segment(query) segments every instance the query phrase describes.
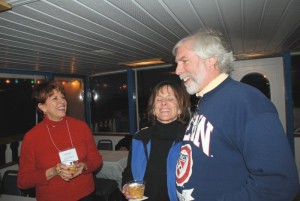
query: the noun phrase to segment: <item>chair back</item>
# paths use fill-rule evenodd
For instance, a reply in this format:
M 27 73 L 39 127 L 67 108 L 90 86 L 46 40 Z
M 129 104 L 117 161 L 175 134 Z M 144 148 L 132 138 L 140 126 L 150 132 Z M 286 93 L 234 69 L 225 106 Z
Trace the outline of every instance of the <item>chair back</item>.
M 17 180 L 18 170 L 6 170 L 3 176 L 2 181 L 2 193 L 5 194 L 12 195 L 16 195 L 23 196 L 24 195 L 22 191 L 17 187 Z
M 113 150 L 113 144 L 111 140 L 107 139 L 100 139 L 98 142 L 97 146 L 98 150 Z
M 120 201 L 121 197 L 119 188 L 118 187 L 118 183 L 114 180 L 109 179 L 99 178 L 94 177 L 95 185 L 95 192 L 96 200 L 113 201 Z

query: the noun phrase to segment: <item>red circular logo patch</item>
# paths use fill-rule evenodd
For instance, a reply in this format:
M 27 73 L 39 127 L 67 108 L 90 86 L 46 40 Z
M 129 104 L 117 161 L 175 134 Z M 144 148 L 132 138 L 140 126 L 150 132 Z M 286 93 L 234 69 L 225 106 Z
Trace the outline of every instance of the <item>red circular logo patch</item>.
M 183 146 L 182 145 L 179 157 L 177 162 L 176 169 L 176 182 L 178 186 L 181 186 L 188 181 L 191 175 L 192 171 L 193 160 L 192 159 L 192 153 L 191 146 L 188 144 L 187 144 Z

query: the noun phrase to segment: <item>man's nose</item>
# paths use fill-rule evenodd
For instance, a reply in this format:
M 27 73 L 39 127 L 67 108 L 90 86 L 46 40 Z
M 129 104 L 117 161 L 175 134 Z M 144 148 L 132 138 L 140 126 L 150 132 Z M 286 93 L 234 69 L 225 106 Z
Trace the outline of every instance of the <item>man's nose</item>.
M 180 66 L 179 62 L 176 67 L 176 72 L 175 70 L 176 75 L 178 75 L 182 74 L 183 70 L 183 68 L 181 64 Z

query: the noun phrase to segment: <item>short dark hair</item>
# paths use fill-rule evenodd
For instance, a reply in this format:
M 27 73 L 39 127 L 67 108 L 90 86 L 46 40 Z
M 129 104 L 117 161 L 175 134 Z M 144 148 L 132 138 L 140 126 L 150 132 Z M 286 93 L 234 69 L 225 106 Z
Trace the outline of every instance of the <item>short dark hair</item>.
M 48 97 L 52 96 L 54 92 L 52 91 L 56 90 L 60 92 L 61 92 L 65 97 L 66 93 L 63 87 L 60 83 L 59 81 L 53 80 L 51 81 L 45 82 L 38 85 L 33 89 L 33 95 L 32 95 L 35 101 L 36 105 L 36 106 L 40 103 L 44 104 L 46 101 Z M 40 111 L 38 107 L 37 107 L 39 111 Z

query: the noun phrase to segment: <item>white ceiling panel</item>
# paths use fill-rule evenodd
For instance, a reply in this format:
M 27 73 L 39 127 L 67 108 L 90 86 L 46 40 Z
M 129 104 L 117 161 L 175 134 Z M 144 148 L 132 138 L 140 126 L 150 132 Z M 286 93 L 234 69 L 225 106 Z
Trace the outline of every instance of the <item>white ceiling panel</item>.
M 255 53 L 266 55 L 271 52 L 284 53 L 298 53 L 300 49 L 300 0 L 294 0 L 175 0 L 43 0 L 5 0 L 13 6 L 11 10 L 0 13 L 0 69 L 14 69 L 88 75 L 117 71 L 127 69 L 119 63 L 154 58 L 162 58 L 173 65 L 174 59 L 172 52 L 172 48 L 179 39 L 200 29 L 207 29 L 211 28 L 222 32 L 232 48 L 234 53 L 238 57 Z

